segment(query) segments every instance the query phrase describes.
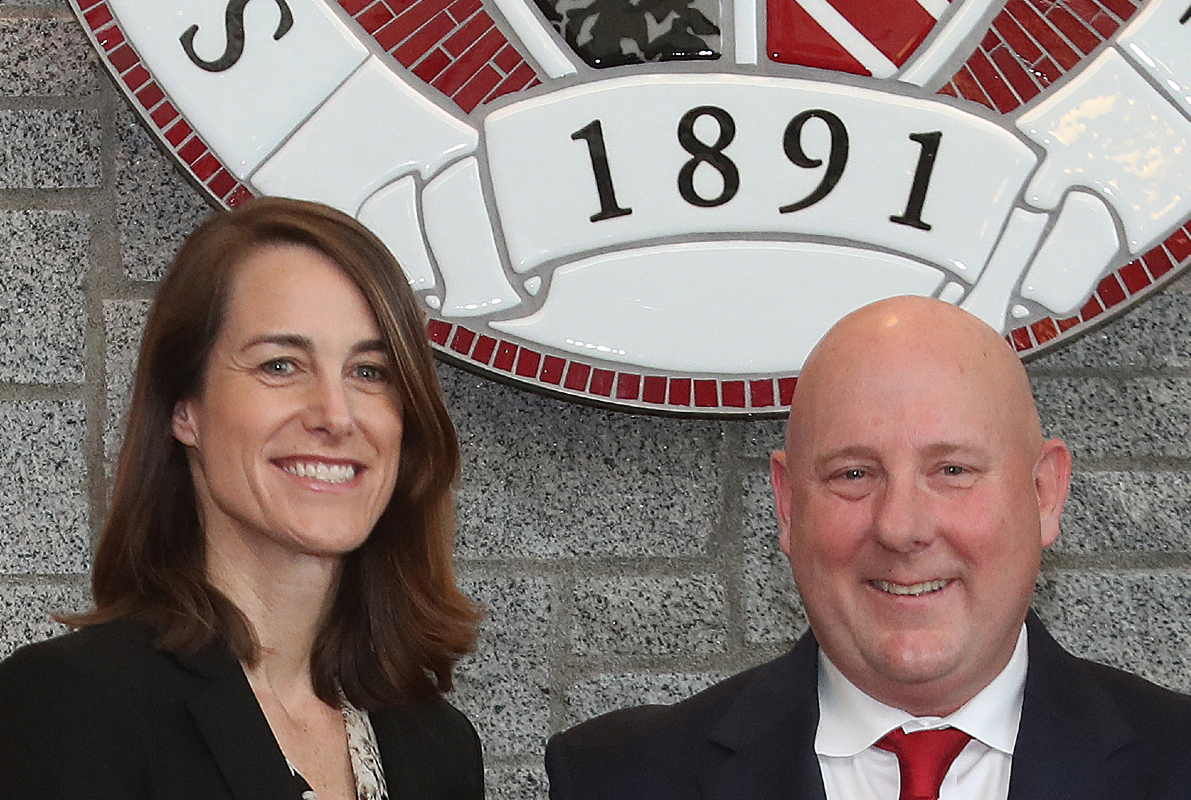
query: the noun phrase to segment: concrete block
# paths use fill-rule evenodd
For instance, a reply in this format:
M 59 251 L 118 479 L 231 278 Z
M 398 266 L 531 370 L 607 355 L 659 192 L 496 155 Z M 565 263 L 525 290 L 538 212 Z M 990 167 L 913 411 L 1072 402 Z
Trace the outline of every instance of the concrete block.
M 0 659 L 5 658 L 19 647 L 68 632 L 68 627 L 53 620 L 52 615 L 58 613 L 78 613 L 91 608 L 90 592 L 85 579 L 79 578 L 66 582 L 45 583 L 34 585 L 0 580 Z
M 127 410 L 131 397 L 132 382 L 138 357 L 141 337 L 150 302 L 143 300 L 110 300 L 103 303 L 106 357 L 106 376 L 107 382 L 105 395 L 107 410 L 104 432 L 105 468 L 110 477 L 113 473 L 123 439 Z
M 548 781 L 544 766 L 534 767 L 520 767 L 498 766 L 485 768 L 486 792 L 487 800 L 548 800 Z
M 163 155 L 131 111 L 122 105 L 117 113 L 116 180 L 116 215 L 126 273 L 135 280 L 158 281 L 186 236 L 213 211 L 197 191 L 190 186 L 167 157 Z
M 684 577 L 653 576 L 643 577 L 607 577 L 584 580 L 578 583 L 573 593 L 574 616 L 570 623 L 571 651 L 579 655 L 660 655 L 716 653 L 726 651 L 728 631 L 726 590 L 722 582 L 717 576 L 696 574 Z
M 738 422 L 732 424 L 739 425 L 743 437 L 742 454 L 747 458 L 759 458 L 768 460 L 773 451 L 784 448 L 785 441 L 786 419 L 784 415 L 780 418 L 771 418 Z
M 4 76 L 2 95 L 7 96 L 36 97 L 41 96 L 81 96 L 95 91 L 101 78 L 98 60 L 78 23 L 73 19 L 14 19 L 0 19 L 0 75 Z
M 651 673 L 635 672 L 615 674 L 602 673 L 574 684 L 567 689 L 565 697 L 566 715 L 565 726 L 569 727 L 613 710 L 642 705 L 669 705 L 691 696 L 728 677 L 728 673 L 718 672 L 684 673 Z
M 4 286 L 0 300 L 0 340 L 6 344 L 0 351 L 0 380 L 23 383 L 78 384 L 84 381 L 84 328 L 86 319 L 83 283 L 88 267 L 89 217 L 79 212 L 28 210 L 0 212 L 0 285 Z
M 0 110 L 0 189 L 62 189 L 99 187 L 102 178 L 100 148 L 101 134 L 100 112 L 93 109 L 30 108 L 13 110 Z
M 85 574 L 90 566 L 89 506 L 87 473 L 83 457 L 83 445 L 86 434 L 85 409 L 80 401 L 0 401 L 0 440 L 6 444 L 0 451 L 0 497 L 5 498 L 6 513 L 0 517 L 0 574 Z
M 1134 472 L 1112 471 L 1077 473 L 1073 476 L 1072 488 L 1062 521 L 1062 533 L 1053 550 L 1060 553 L 1098 554 L 1111 555 L 1129 553 L 1191 553 L 1191 472 L 1177 470 L 1168 472 Z
M 724 450 L 721 423 L 623 414 L 577 405 L 512 389 L 444 365 L 438 370 L 460 435 L 464 464 L 457 511 L 457 551 L 461 558 L 473 558 L 697 555 L 707 552 L 707 541 L 721 510 L 721 476 Z
M 744 483 L 743 510 L 743 553 L 744 561 L 742 573 L 746 640 L 750 643 L 778 643 L 791 642 L 805 631 L 808 625 L 802 604 L 793 580 L 790 563 L 779 547 L 779 531 L 772 492 L 767 474 L 747 474 Z
M 1077 458 L 1189 458 L 1191 452 L 1191 377 L 1147 377 L 1112 379 L 1100 377 L 1043 377 L 1033 380 L 1034 392 L 1039 404 L 1044 427 L 1048 434 L 1064 438 Z
M 499 756 L 542 751 L 549 726 L 549 702 L 548 647 L 551 613 L 549 581 L 538 578 L 501 577 L 497 578 L 467 578 L 461 582 L 465 592 L 488 608 L 476 651 L 461 662 L 457 671 L 458 689 L 452 699 L 473 721 L 483 741 L 486 755 Z
M 1191 692 L 1191 575 L 1184 571 L 1146 570 L 1125 572 L 1093 572 L 1059 571 L 1043 575 L 1035 601 L 1035 607 L 1057 640 L 1075 654 L 1133 672 L 1161 685 L 1184 692 Z

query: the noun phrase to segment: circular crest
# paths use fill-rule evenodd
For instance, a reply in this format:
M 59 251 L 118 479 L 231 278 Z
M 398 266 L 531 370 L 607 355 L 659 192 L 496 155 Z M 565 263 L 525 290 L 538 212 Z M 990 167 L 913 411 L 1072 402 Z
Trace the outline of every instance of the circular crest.
M 837 318 L 867 302 L 895 294 L 927 294 L 960 305 L 1000 329 L 1023 355 L 1059 344 L 1172 279 L 1191 254 L 1191 28 L 1186 0 L 764 0 L 71 0 L 100 55 L 163 145 L 215 202 L 231 207 L 258 192 L 319 200 L 350 213 L 374 230 L 394 252 L 429 316 L 429 336 L 442 354 L 491 376 L 585 401 L 659 412 L 756 415 L 782 411 L 808 349 Z

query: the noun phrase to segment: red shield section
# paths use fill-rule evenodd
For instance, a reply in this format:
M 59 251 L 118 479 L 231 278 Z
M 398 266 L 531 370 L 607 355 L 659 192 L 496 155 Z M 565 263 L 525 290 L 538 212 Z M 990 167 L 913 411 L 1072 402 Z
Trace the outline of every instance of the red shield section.
M 767 0 L 767 45 L 770 58 L 777 62 L 828 69 L 863 75 L 872 75 L 871 71 L 863 65 L 854 52 L 857 39 L 835 38 L 816 18 L 813 9 L 823 5 L 817 2 L 808 12 L 808 5 L 798 0 Z M 828 5 L 863 39 L 899 68 L 904 64 L 933 29 L 937 21 L 915 0 L 827 0 Z

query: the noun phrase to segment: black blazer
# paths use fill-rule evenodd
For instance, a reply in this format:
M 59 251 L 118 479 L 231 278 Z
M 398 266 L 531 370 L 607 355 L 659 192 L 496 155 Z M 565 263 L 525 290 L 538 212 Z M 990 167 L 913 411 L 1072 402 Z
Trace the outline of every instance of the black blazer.
M 619 711 L 591 720 L 550 739 L 546 755 L 551 800 L 824 800 L 824 788 L 813 746 L 818 719 L 816 642 L 808 633 L 787 655 L 731 678 L 675 706 L 650 706 Z M 1079 659 L 1062 650 L 1032 614 L 1027 623 L 1030 650 L 1022 715 L 1011 771 L 1009 800 L 1188 800 L 1191 796 L 1191 697 L 1167 691 L 1126 673 Z
M 285 760 L 238 663 L 223 646 L 213 646 L 191 657 L 179 657 L 154 647 L 152 630 L 135 622 L 117 621 L 23 648 L 0 665 L 0 799 L 16 800 L 298 800 Z M 389 793 L 393 800 L 476 800 L 483 797 L 481 747 L 475 731 L 464 716 L 441 699 L 383 709 L 371 713 Z

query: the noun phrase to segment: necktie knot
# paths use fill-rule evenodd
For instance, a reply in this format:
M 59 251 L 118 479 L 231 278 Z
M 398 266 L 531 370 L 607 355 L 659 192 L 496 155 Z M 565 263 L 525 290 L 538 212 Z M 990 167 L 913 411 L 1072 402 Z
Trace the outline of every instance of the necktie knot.
M 939 790 L 944 776 L 955 759 L 964 748 L 971 737 L 959 729 L 949 728 L 919 731 L 907 734 L 897 727 L 876 743 L 877 747 L 894 753 L 898 758 L 901 783 L 899 800 L 938 800 Z

